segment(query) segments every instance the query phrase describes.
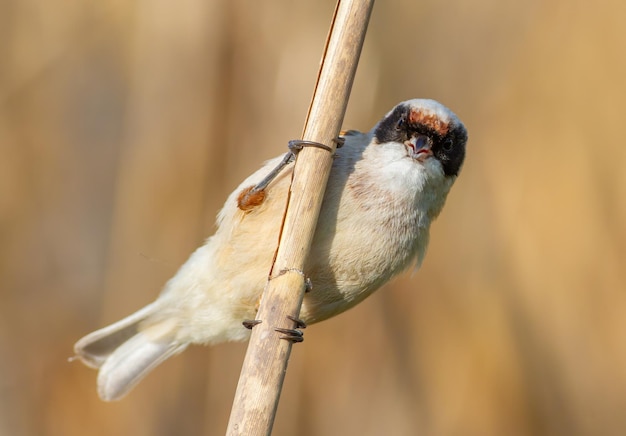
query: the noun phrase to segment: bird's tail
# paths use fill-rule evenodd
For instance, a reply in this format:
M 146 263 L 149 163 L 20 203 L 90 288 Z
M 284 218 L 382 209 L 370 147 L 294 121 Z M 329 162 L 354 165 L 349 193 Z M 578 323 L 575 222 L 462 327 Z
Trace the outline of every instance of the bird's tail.
M 102 400 L 109 401 L 118 400 L 126 394 L 154 368 L 169 357 L 182 351 L 187 346 L 176 341 L 176 323 L 172 320 L 161 321 L 146 327 L 140 325 L 155 312 L 156 308 L 154 303 L 111 325 L 89 334 L 78 341 L 74 347 L 75 354 L 87 365 L 94 368 L 99 368 L 98 381 L 98 393 Z

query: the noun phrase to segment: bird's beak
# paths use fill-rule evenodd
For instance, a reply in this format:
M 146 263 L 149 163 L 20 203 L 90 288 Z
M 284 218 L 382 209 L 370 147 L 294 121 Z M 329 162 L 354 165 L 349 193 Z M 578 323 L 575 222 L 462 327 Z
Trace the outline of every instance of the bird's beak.
M 405 142 L 409 156 L 414 159 L 420 162 L 424 162 L 427 158 L 433 155 L 431 147 L 431 140 L 428 136 L 422 135 L 417 135 L 412 137 L 409 141 Z

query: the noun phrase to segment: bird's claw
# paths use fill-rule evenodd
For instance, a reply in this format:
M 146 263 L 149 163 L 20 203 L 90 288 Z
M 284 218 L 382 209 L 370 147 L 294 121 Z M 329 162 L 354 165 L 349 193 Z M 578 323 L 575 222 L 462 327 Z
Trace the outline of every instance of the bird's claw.
M 263 320 L 244 320 L 242 323 L 242 325 L 246 328 L 250 330 L 255 326 L 263 322 L 261 321 Z
M 302 320 L 298 318 L 293 316 L 287 315 L 287 318 L 294 322 L 296 324 L 296 328 L 299 329 L 303 329 L 307 327 L 307 324 Z
M 275 328 L 275 332 L 276 331 L 284 334 L 280 338 L 288 341 L 292 343 L 298 343 L 304 340 L 303 336 L 303 332 L 297 329 L 293 329 Z
M 303 329 L 307 326 L 305 322 L 298 318 L 293 316 L 287 315 L 288 319 L 295 323 L 295 328 L 291 329 L 281 328 L 275 328 L 275 332 L 276 331 L 283 334 L 280 338 L 288 341 L 292 343 L 296 343 L 303 342 L 303 332 L 298 329 Z

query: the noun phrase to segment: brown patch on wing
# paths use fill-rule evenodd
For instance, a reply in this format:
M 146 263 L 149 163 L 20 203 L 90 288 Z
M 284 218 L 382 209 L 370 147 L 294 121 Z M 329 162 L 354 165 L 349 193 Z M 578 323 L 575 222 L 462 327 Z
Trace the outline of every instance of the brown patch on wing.
M 251 186 L 242 190 L 238 196 L 237 201 L 238 208 L 245 212 L 249 211 L 263 203 L 266 197 L 266 193 L 264 189 L 256 192 L 251 192 L 255 186 Z
M 419 124 L 424 126 L 432 130 L 441 136 L 445 136 L 448 132 L 449 128 L 449 123 L 444 122 L 437 116 L 433 114 L 419 110 L 415 110 L 411 109 L 409 116 L 409 122 L 412 124 Z

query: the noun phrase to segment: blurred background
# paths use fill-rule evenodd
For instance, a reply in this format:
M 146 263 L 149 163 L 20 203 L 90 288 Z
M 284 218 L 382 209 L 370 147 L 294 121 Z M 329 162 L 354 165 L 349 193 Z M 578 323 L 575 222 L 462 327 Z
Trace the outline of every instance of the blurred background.
M 294 348 L 274 429 L 274 435 L 626 435 L 626 149 L 623 138 L 626 95 L 626 3 L 620 0 L 484 1 L 388 0 L 375 6 L 344 127 L 367 130 L 399 101 L 417 97 L 436 98 L 457 112 L 470 131 L 466 164 L 441 216 L 432 228 L 430 250 L 420 271 L 404 274 L 355 309 L 306 330 L 306 341 Z M 126 0 L 86 2 L 75 0 L 1 0 L 0 7 L 0 435 L 224 435 L 246 344 L 191 348 L 159 367 L 120 403 L 101 403 L 96 394 L 96 372 L 76 362 L 68 364 L 74 342 L 84 334 L 128 315 L 154 299 L 165 282 L 214 228 L 215 215 L 229 192 L 266 159 L 285 152 L 287 141 L 300 136 L 334 6 L 332 1 Z

